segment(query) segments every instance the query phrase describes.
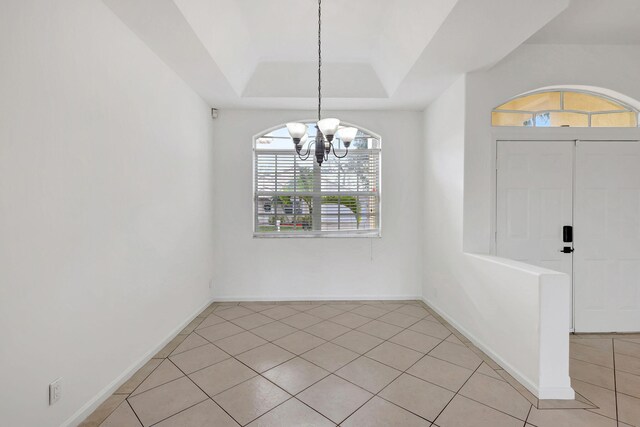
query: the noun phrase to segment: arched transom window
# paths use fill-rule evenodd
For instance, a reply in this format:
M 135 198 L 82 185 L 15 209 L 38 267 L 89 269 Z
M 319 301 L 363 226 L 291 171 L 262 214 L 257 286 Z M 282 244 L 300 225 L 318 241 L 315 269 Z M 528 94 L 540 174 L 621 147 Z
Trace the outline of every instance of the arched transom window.
M 254 237 L 300 236 L 329 237 L 380 236 L 380 184 L 381 144 L 380 137 L 360 128 L 347 152 L 341 142 L 339 130 L 333 141 L 336 154 L 345 157 L 337 158 L 332 155 L 319 167 L 312 152 L 308 159 L 302 161 L 296 154 L 295 147 L 286 127 L 282 126 L 266 132 L 254 138 Z M 315 122 L 308 122 L 307 127 L 308 139 L 300 152 L 306 152 L 308 144 L 315 138 L 316 132 Z
M 527 94 L 511 100 L 494 109 L 492 113 L 492 126 L 541 127 L 638 127 L 638 111 L 630 106 L 608 97 L 590 92 L 576 91 L 555 90 Z

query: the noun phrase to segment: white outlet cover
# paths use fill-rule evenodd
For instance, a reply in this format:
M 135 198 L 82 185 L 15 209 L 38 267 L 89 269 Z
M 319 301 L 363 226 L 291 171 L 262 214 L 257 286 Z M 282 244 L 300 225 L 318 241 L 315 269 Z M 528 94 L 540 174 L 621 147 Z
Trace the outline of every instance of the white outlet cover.
M 53 405 L 55 403 L 60 399 L 62 390 L 61 391 L 62 382 L 62 378 L 58 378 L 51 383 L 49 385 L 49 405 Z

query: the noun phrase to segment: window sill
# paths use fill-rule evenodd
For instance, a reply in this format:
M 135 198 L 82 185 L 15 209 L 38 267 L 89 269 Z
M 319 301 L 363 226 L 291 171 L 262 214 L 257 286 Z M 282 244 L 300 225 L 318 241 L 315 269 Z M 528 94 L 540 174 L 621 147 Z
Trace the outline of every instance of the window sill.
M 253 233 L 253 238 L 381 238 L 381 231 L 368 231 L 366 232 L 296 232 L 292 233 L 278 232 L 271 233 L 267 232 Z

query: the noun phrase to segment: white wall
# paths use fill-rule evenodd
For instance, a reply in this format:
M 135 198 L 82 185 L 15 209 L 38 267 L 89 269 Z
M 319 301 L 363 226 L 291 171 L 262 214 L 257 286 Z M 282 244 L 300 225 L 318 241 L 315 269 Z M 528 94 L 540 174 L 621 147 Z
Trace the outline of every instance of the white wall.
M 220 299 L 255 299 L 414 298 L 420 295 L 421 272 L 422 184 L 421 161 L 422 141 L 421 112 L 355 111 L 325 112 L 324 117 L 335 116 L 382 135 L 382 238 L 253 238 L 252 137 L 261 131 L 292 120 L 311 119 L 317 114 L 313 111 L 230 111 L 222 110 L 214 126 L 215 152 L 214 179 L 217 184 L 215 220 L 217 231 L 215 264 L 216 268 L 214 296 Z
M 493 211 L 495 184 L 492 172 L 494 167 L 495 149 L 490 120 L 491 110 L 512 97 L 525 92 L 549 86 L 579 86 L 603 89 L 614 96 L 621 94 L 625 96 L 624 100 L 640 108 L 640 80 L 636 74 L 640 66 L 640 50 L 637 46 L 577 45 L 536 45 L 524 44 L 490 70 L 470 73 L 467 78 L 466 132 L 465 157 L 470 160 L 465 164 L 465 185 L 464 244 L 465 250 L 487 253 L 491 250 Z
M 490 114 L 493 108 L 518 94 L 545 87 L 572 87 L 601 91 L 639 107 L 640 81 L 636 76 L 640 63 L 640 52 L 636 46 L 576 45 L 523 45 L 491 69 L 467 74 L 463 93 L 462 82 L 452 88 L 427 110 L 425 117 L 426 137 L 425 159 L 429 160 L 426 178 L 427 204 L 444 206 L 447 212 L 432 213 L 427 218 L 425 245 L 425 298 L 462 330 L 479 346 L 483 348 L 532 391 L 540 396 L 571 396 L 566 369 L 568 356 L 567 335 L 561 328 L 568 313 L 569 302 L 564 307 L 556 302 L 567 299 L 569 278 L 557 279 L 532 267 L 523 267 L 517 275 L 518 279 L 505 283 L 499 282 L 513 274 L 511 263 L 500 261 L 501 267 L 489 266 L 495 261 L 486 257 L 477 258 L 471 266 L 468 256 L 460 258 L 460 252 L 489 254 L 492 250 L 495 197 L 495 138 L 505 134 L 533 137 L 529 129 L 515 130 L 491 129 Z M 539 358 L 539 371 L 532 369 L 533 360 L 526 354 L 510 354 L 505 344 L 522 338 L 524 330 L 519 327 L 523 319 L 540 330 L 539 341 L 534 352 Z M 532 288 L 531 276 L 538 277 L 538 304 L 538 317 L 523 304 Z M 589 129 L 584 130 L 562 129 L 560 133 L 569 139 L 591 135 L 601 137 L 607 130 Z M 439 248 L 452 245 L 447 238 L 448 234 L 454 236 L 462 245 L 453 252 L 440 253 Z M 446 174 L 446 164 L 456 178 L 442 188 L 441 181 L 430 182 Z M 461 109 L 465 111 L 464 125 L 453 124 L 452 119 Z M 511 299 L 512 307 L 505 306 L 506 300 L 501 299 L 506 290 L 515 291 Z M 614 133 L 640 137 L 638 129 Z M 558 287 L 544 286 L 545 281 L 560 280 Z M 489 282 L 481 272 L 495 269 Z M 530 330 L 526 335 L 533 338 L 537 334 Z M 509 325 L 511 333 L 507 334 L 504 325 Z M 544 130 L 534 130 L 540 134 L 545 134 Z M 462 241 L 457 238 L 462 230 Z M 518 342 L 524 348 L 528 343 Z M 550 298 L 549 292 L 558 294 Z
M 462 228 L 464 177 L 464 149 L 465 135 L 464 130 L 466 85 L 463 75 L 433 103 L 424 112 L 424 147 L 423 158 L 424 196 L 422 200 L 424 213 L 422 220 L 424 225 L 424 281 L 423 296 L 429 300 L 435 300 L 439 295 L 439 288 L 447 289 L 456 285 L 460 271 L 458 263 L 462 250 L 463 232 Z
M 0 17 L 0 299 L 0 379 L 0 426 L 59 426 L 152 350 L 208 301 L 213 256 L 212 237 L 213 178 L 211 160 L 212 123 L 207 106 L 100 2 L 96 0 L 4 0 Z M 62 376 L 62 398 L 56 405 L 48 407 L 48 383 Z
M 61 425 L 147 354 L 209 300 L 208 282 L 214 276 L 216 297 L 223 299 L 412 298 L 421 295 L 487 350 L 536 387 L 559 388 L 565 393 L 562 363 L 551 377 L 559 383 L 542 382 L 546 369 L 532 370 L 533 359 L 512 360 L 500 330 L 521 307 L 524 337 L 528 327 L 550 328 L 549 317 L 527 305 L 505 308 L 491 298 L 518 282 L 512 301 L 525 303 L 537 288 L 538 298 L 549 298 L 544 285 L 557 279 L 547 273 L 494 259 L 464 255 L 464 251 L 489 252 L 491 246 L 493 141 L 489 120 L 490 109 L 518 93 L 554 84 L 603 87 L 640 100 L 640 53 L 635 46 L 578 46 L 524 45 L 492 69 L 462 77 L 424 112 L 345 111 L 332 113 L 383 136 L 382 239 L 252 239 L 252 136 L 261 130 L 294 119 L 313 118 L 314 111 L 222 111 L 217 122 L 210 122 L 208 107 L 98 0 L 7 0 L 0 16 L 0 331 L 3 338 L 0 354 L 4 387 L 0 395 L 0 425 Z M 63 398 L 54 407 L 47 406 L 47 384 L 63 376 Z M 557 338 L 540 336 L 537 341 L 539 362 L 553 365 L 544 347 Z M 317 253 L 331 261 L 330 269 L 314 263 Z M 563 298 L 564 281 L 560 279 L 557 298 Z
M 466 163 L 473 162 L 465 153 L 466 134 L 465 125 L 467 78 L 463 75 L 424 112 L 424 152 L 423 156 L 425 189 L 424 206 L 424 271 L 423 296 L 426 302 L 540 398 L 573 398 L 568 373 L 569 338 L 564 327 L 569 307 L 569 281 L 566 275 L 503 259 L 464 253 L 463 245 L 463 218 L 470 206 L 464 204 Z

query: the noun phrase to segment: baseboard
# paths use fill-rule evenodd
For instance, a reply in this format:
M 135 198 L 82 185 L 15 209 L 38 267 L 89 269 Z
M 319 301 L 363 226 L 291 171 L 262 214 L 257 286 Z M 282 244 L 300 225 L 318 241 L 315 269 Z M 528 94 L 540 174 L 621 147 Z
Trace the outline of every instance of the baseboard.
M 552 400 L 574 400 L 576 394 L 572 387 L 542 387 L 540 389 L 540 393 L 539 400 L 545 400 L 549 399 Z
M 390 296 L 370 295 L 364 296 L 293 296 L 282 296 L 278 297 L 272 296 L 267 297 L 259 296 L 250 297 L 244 296 L 223 296 L 213 297 L 212 301 L 217 302 L 250 302 L 254 301 L 261 302 L 298 301 L 421 301 L 423 297 L 414 295 L 402 295 L 398 296 L 394 295 Z
M 60 427 L 69 427 L 76 426 L 89 416 L 93 411 L 109 397 L 123 384 L 130 378 L 159 351 L 163 348 L 174 338 L 194 319 L 214 301 L 210 300 L 191 314 L 176 328 L 172 331 L 157 345 L 129 367 L 120 375 L 99 392 L 91 399 L 63 423 Z
M 574 399 L 575 395 L 574 390 L 570 387 L 566 388 L 550 387 L 539 387 L 533 381 L 522 374 L 514 367 L 493 351 L 480 340 L 435 305 L 424 297 L 420 299 L 427 305 L 435 311 L 487 355 L 499 365 L 535 396 L 540 399 L 556 399 L 569 400 Z

